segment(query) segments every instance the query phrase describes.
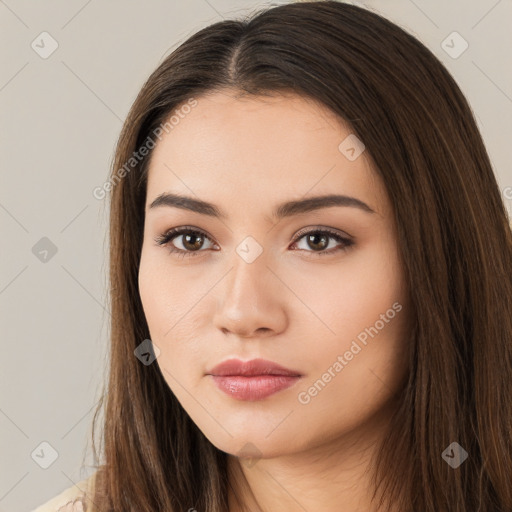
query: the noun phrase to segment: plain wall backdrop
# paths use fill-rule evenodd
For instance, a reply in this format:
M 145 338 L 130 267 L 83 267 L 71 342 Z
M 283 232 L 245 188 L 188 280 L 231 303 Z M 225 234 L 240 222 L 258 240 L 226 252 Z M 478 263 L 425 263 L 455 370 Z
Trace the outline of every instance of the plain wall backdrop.
M 0 0 L 0 30 L 2 34 L 0 84 L 2 166 L 0 194 L 1 251 L 0 296 L 2 347 L 0 381 L 0 512 L 29 511 L 91 473 L 90 428 L 106 365 L 110 316 L 107 303 L 108 240 L 107 235 L 108 203 L 93 196 L 93 190 L 107 180 L 115 143 L 127 112 L 145 79 L 173 49 L 196 31 L 216 21 L 247 14 L 270 3 L 252 0 L 162 0 L 144 1 L 54 0 L 35 3 L 27 0 Z M 370 0 L 354 3 L 376 11 L 406 29 L 432 50 L 451 72 L 471 104 L 488 149 L 507 209 L 512 212 L 512 171 L 510 164 L 512 125 L 512 76 L 510 63 L 512 0 Z

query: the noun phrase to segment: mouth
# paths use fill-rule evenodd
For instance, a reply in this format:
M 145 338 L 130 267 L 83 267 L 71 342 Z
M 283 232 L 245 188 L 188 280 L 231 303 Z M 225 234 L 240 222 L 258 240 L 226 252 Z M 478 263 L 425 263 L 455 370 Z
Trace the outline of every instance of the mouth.
M 292 386 L 298 382 L 303 376 L 300 372 L 285 367 L 273 362 L 262 359 L 255 359 L 245 362 L 238 359 L 228 359 L 210 370 L 205 374 L 211 377 L 219 389 L 234 399 L 250 401 L 260 400 Z

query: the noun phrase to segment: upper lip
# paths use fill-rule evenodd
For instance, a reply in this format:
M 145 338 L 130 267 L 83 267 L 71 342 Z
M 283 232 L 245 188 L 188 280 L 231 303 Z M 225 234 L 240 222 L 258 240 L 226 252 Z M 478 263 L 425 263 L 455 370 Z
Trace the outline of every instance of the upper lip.
M 262 359 L 253 359 L 245 362 L 238 359 L 229 359 L 217 365 L 207 372 L 208 375 L 225 376 L 246 376 L 269 375 L 301 376 L 300 372 L 286 368 L 274 362 Z

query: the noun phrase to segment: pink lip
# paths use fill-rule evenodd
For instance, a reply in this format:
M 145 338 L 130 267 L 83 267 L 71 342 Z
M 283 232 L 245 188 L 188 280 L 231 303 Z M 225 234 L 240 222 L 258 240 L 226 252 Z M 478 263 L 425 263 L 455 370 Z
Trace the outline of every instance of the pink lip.
M 230 359 L 216 366 L 211 370 L 206 373 L 212 377 L 218 388 L 234 399 L 252 401 L 262 399 L 295 384 L 303 376 L 297 371 L 288 369 L 273 362 L 261 359 L 255 359 L 246 362 L 236 359 Z

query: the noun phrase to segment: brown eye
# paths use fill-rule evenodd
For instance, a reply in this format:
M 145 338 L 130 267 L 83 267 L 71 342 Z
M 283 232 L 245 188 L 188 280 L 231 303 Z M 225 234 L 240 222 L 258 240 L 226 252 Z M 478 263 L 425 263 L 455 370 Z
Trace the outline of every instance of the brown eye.
M 194 251 L 200 249 L 203 244 L 205 239 L 203 235 L 199 234 L 191 233 L 193 234 L 186 234 L 182 235 L 182 244 L 186 250 L 190 250 Z
M 169 245 L 169 249 L 171 253 L 177 253 L 181 256 L 194 256 L 203 251 L 201 251 L 204 245 L 205 240 L 210 240 L 210 238 L 204 233 L 196 229 L 183 227 L 171 229 L 156 239 L 155 240 L 157 244 L 163 246 Z M 174 241 L 177 240 L 178 247 Z M 182 247 L 179 247 L 180 243 Z
M 295 245 L 303 239 L 305 239 L 306 247 L 299 247 L 298 250 L 305 250 L 308 252 L 317 253 L 318 256 L 325 255 L 344 250 L 353 245 L 353 241 L 348 238 L 341 236 L 338 232 L 329 230 L 324 228 L 324 229 L 311 230 L 305 233 L 301 232 L 296 238 L 294 244 Z M 336 241 L 342 246 L 328 248 L 330 243 L 330 238 Z
M 155 239 L 156 245 L 168 246 L 170 252 L 179 257 L 192 256 L 196 256 L 203 252 L 205 241 L 209 241 L 211 245 L 206 248 L 212 248 L 214 245 L 210 237 L 203 232 L 197 229 L 185 226 L 186 227 L 173 228 Z M 341 251 L 346 250 L 354 244 L 353 240 L 343 236 L 338 232 L 325 228 L 299 232 L 292 245 L 296 245 L 304 239 L 307 247 L 299 247 L 293 249 L 303 250 L 316 256 L 329 255 Z M 338 246 L 330 247 L 331 240 L 338 242 Z
M 329 236 L 324 234 L 314 233 L 316 234 L 310 234 L 306 235 L 306 238 L 308 246 L 315 250 L 321 250 L 326 249 L 329 244 Z

